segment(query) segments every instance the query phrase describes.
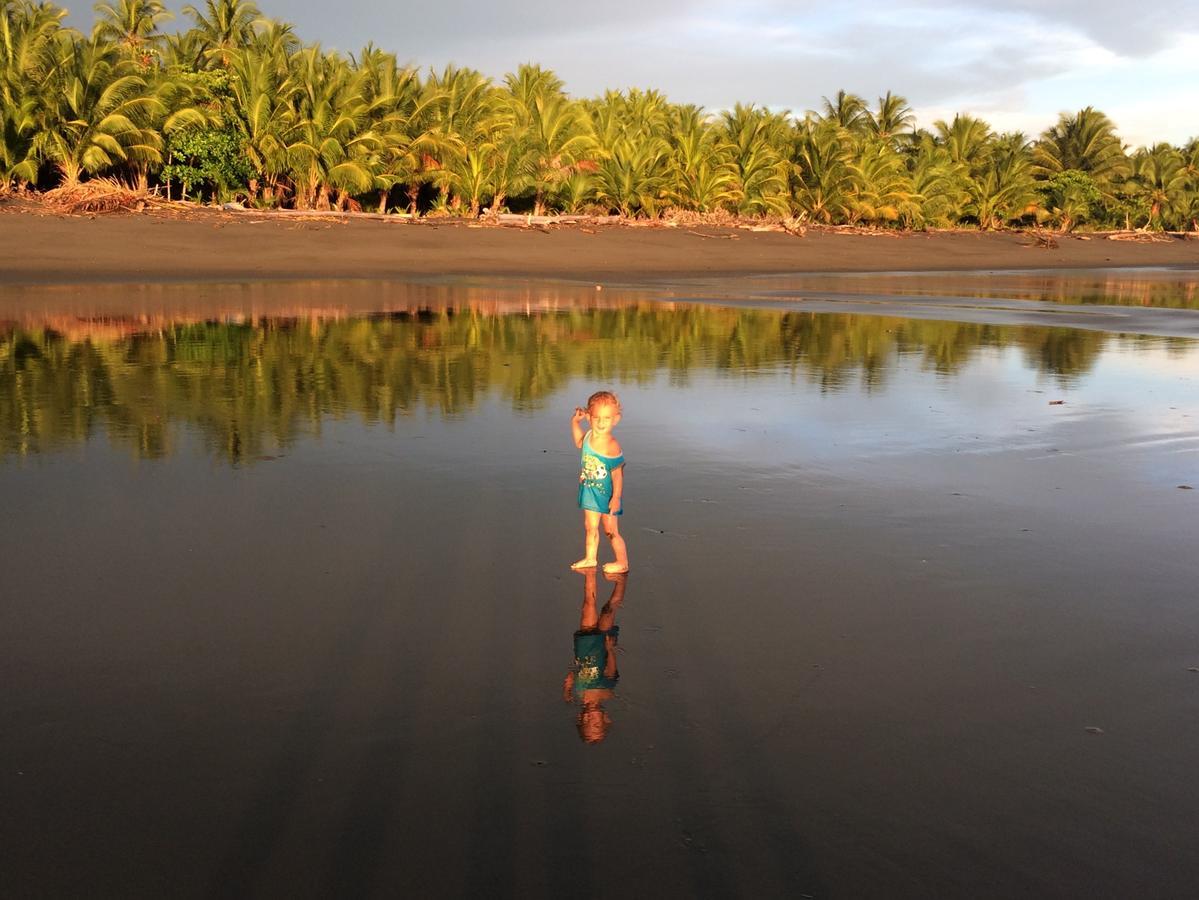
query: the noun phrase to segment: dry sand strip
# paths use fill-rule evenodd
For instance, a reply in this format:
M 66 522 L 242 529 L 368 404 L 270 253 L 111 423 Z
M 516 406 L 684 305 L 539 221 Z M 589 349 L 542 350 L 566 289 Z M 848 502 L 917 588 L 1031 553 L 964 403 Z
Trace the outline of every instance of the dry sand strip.
M 1199 267 L 1199 240 L 1182 236 L 1144 242 L 1107 239 L 1100 235 L 1056 238 L 1056 247 L 1042 247 L 1035 235 L 1018 232 L 849 233 L 809 230 L 805 236 L 731 228 L 619 226 L 489 227 L 458 220 L 414 225 L 364 219 L 304 218 L 199 210 L 180 216 L 152 212 L 95 216 L 54 214 L 0 203 L 0 285 L 109 281 L 126 283 L 314 279 L 398 279 L 433 276 L 559 278 L 598 282 L 615 279 L 643 282 L 669 278 L 780 273 L 1051 269 L 1163 266 Z
M 1069 328 L 1166 337 L 1199 338 L 1199 310 L 1127 306 L 1075 305 L 1039 301 L 951 296 L 905 295 L 901 297 L 884 294 L 807 292 L 791 298 L 780 297 L 776 291 L 767 297 L 741 296 L 678 296 L 673 299 L 682 302 L 702 302 L 728 306 L 742 306 L 814 313 L 842 313 L 1001 325 L 1022 325 Z

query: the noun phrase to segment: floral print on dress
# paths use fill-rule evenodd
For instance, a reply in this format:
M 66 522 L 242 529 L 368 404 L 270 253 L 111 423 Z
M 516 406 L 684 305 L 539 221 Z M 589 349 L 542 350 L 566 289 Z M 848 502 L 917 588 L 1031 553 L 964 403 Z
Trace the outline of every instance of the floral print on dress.
M 608 475 L 608 469 L 603 462 L 595 456 L 588 454 L 582 457 L 582 467 L 579 478 L 580 482 L 590 487 L 601 489 L 605 488 Z

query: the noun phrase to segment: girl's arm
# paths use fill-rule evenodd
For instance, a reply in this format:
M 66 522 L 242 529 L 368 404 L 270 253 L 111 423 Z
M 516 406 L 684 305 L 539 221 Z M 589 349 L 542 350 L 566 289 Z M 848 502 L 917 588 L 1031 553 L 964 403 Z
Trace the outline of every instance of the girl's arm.
M 572 433 L 576 448 L 581 449 L 585 434 L 580 424 L 584 419 L 588 419 L 588 412 L 582 408 L 576 407 L 571 421 Z
M 622 464 L 612 471 L 612 476 L 613 492 L 609 507 L 609 514 L 615 515 L 617 511 L 621 509 L 621 499 L 623 491 L 623 477 L 624 465 Z

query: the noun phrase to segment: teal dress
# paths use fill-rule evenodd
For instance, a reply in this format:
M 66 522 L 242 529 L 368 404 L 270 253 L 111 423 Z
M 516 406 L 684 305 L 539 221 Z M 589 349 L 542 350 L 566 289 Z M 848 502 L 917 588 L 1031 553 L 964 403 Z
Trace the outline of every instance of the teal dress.
M 584 437 L 581 454 L 581 467 L 579 479 L 578 504 L 580 508 L 605 514 L 609 514 L 609 505 L 613 495 L 612 472 L 624 464 L 624 456 L 608 457 L 594 451 L 590 445 L 590 431 Z M 621 515 L 624 509 L 620 508 L 615 515 Z
M 609 631 L 601 631 L 597 629 L 588 629 L 574 632 L 574 665 L 575 677 L 573 685 L 573 693 L 580 701 L 587 690 L 603 689 L 614 690 L 619 679 L 619 672 L 614 670 L 610 678 L 606 673 L 607 664 L 609 653 L 605 638 L 611 636 L 615 648 L 619 633 L 619 626 L 613 625 Z

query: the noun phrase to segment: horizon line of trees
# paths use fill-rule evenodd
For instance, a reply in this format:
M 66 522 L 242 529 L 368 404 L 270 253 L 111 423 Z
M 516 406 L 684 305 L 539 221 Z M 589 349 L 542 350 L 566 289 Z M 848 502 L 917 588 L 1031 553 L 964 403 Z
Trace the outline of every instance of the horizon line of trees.
M 497 83 L 474 69 L 451 66 L 425 75 L 371 44 L 348 56 L 300 40 L 290 24 L 265 17 L 251 0 L 211 0 L 183 10 L 193 26 L 173 34 L 160 31 L 172 15 L 159 0 L 106 0 L 95 5 L 96 20 L 90 36 L 61 24 L 67 11 L 46 1 L 0 0 L 0 192 L 74 185 L 104 175 L 175 198 L 223 201 L 238 198 L 262 208 L 403 210 L 410 214 L 481 215 L 484 211 L 585 212 L 654 218 L 675 211 L 744 216 L 797 216 L 814 223 L 904 228 L 1046 224 L 1067 231 L 1080 226 L 1199 231 L 1199 138 L 1132 149 L 1121 142 L 1113 122 L 1094 106 L 1066 114 L 1035 139 L 1019 132 L 997 133 L 984 120 L 964 113 L 921 129 L 904 97 L 888 92 L 873 104 L 844 90 L 801 116 L 744 103 L 719 113 L 671 102 L 657 90 L 608 91 L 596 98 L 572 98 L 552 71 L 527 63 Z

